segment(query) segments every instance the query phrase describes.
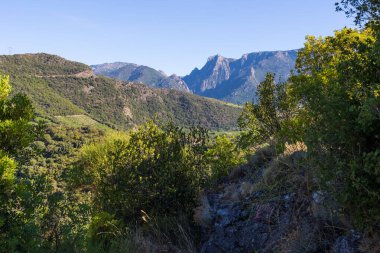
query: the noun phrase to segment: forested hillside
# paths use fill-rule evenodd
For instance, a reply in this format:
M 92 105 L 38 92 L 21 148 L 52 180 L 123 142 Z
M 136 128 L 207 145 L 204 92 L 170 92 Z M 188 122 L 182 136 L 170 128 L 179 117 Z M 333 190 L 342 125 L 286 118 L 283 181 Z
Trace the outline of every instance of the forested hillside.
M 14 92 L 21 92 L 27 94 L 31 99 L 38 113 L 44 116 L 54 117 L 58 116 L 85 115 L 101 123 L 114 128 L 123 129 L 128 129 L 138 125 L 152 118 L 156 118 L 164 122 L 171 121 L 181 126 L 199 125 L 216 130 L 230 130 L 238 128 L 236 123 L 241 107 L 215 100 L 209 99 L 178 91 L 156 89 L 145 85 L 119 81 L 108 78 L 95 76 L 90 67 L 80 63 L 68 61 L 60 57 L 46 54 L 25 54 L 27 55 L 0 56 L 0 70 L 10 75 Z

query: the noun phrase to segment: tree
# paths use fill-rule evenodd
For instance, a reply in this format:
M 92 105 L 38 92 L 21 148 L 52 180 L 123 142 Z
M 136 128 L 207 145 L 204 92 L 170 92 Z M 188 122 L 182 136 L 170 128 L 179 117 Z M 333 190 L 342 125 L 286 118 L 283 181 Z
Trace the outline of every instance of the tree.
M 274 138 L 278 140 L 279 147 L 282 147 L 285 142 L 294 139 L 291 132 L 298 133 L 298 127 L 294 112 L 296 105 L 292 99 L 288 94 L 288 83 L 275 84 L 275 75 L 268 73 L 264 81 L 259 84 L 257 88 L 258 103 L 246 103 L 240 116 L 238 121 L 240 129 L 244 131 L 243 132 L 240 137 L 240 144 L 246 147 L 253 145 L 261 144 Z
M 373 22 L 377 23 L 380 19 L 380 2 L 377 0 L 342 0 L 336 3 L 336 11 L 344 11 L 348 17 L 354 17 L 356 25 L 360 25 L 365 24 L 369 22 Z

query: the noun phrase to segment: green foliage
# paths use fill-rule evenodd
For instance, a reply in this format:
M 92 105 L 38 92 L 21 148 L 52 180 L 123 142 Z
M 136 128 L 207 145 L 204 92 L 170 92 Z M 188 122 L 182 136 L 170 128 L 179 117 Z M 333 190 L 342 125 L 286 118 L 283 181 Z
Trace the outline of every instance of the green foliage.
M 14 190 L 15 186 L 15 180 L 16 164 L 14 160 L 3 154 L 0 154 L 0 202 L 2 203 L 0 207 L 0 228 L 1 230 L 5 229 L 5 226 L 9 226 L 7 218 L 8 214 L 10 202 L 9 196 L 11 195 Z M 4 233 L 0 233 L 0 237 L 1 239 Z
M 241 164 L 245 161 L 243 152 L 239 149 L 237 145 L 237 141 L 235 137 L 228 137 L 226 134 L 216 136 L 214 143 L 209 147 L 205 153 L 206 159 L 208 159 L 208 163 L 212 166 L 211 171 L 211 180 L 218 179 L 229 174 L 234 167 Z
M 27 146 L 36 136 L 40 131 L 42 122 L 40 125 L 31 124 L 30 121 L 33 116 L 32 108 L 30 102 L 23 96 L 16 96 L 3 104 L 3 110 L 5 113 L 0 114 L 0 145 L 4 151 L 14 154 L 19 150 Z
M 12 76 L 13 90 L 16 93 L 20 93 L 27 94 L 29 98 L 30 98 L 37 113 L 45 117 L 61 116 L 72 115 L 84 114 L 86 112 L 84 110 L 76 105 L 64 96 L 51 87 L 49 87 L 48 82 L 40 77 L 32 76 L 27 76 L 22 73 L 17 73 L 16 76 Z
M 293 111 L 295 107 L 295 103 L 287 93 L 287 89 L 288 83 L 275 84 L 274 74 L 268 73 L 264 81 L 258 85 L 257 90 L 258 103 L 246 103 L 242 113 L 239 118 L 239 126 L 243 131 L 240 137 L 240 144 L 244 147 L 252 146 L 264 143 L 275 137 L 282 147 L 286 141 L 293 141 L 296 134 L 299 130 L 299 122 L 295 120 Z
M 1 76 L 0 74 L 0 101 L 4 101 L 8 96 L 10 94 L 11 88 L 11 87 L 9 83 L 9 76 Z
M 372 141 L 376 142 L 376 125 L 378 121 L 374 115 L 376 107 L 378 85 L 376 85 L 376 75 L 371 74 L 378 69 L 371 58 L 374 42 L 371 30 L 359 31 L 348 29 L 336 32 L 334 37 L 319 38 L 309 37 L 304 49 L 299 52 L 299 57 L 297 61 L 297 68 L 299 75 L 293 78 L 293 95 L 299 98 L 307 112 L 304 116 L 308 125 L 307 136 L 309 142 L 318 143 L 325 149 L 334 150 L 335 156 L 343 155 L 355 157 L 364 151 L 372 148 L 365 136 L 371 136 Z
M 137 220 L 140 215 L 140 209 L 156 215 L 160 213 L 175 214 L 188 210 L 193 206 L 197 191 L 205 177 L 204 162 L 201 155 L 204 151 L 206 139 L 202 131 L 194 130 L 186 134 L 182 129 L 171 125 L 161 128 L 149 121 L 130 134 L 129 138 L 115 139 L 100 146 L 94 146 L 84 149 L 77 166 L 82 175 L 79 179 L 80 184 L 89 185 L 94 191 L 94 200 L 99 210 L 114 214 L 117 218 L 122 219 L 126 222 L 133 220 Z
M 23 75 L 46 76 L 71 75 L 90 70 L 90 67 L 84 64 L 75 62 L 68 61 L 58 56 L 41 53 L 36 54 L 21 54 L 17 55 L 9 56 L 4 55 L 0 56 L 0 63 L 1 61 L 0 71 L 11 75 L 18 74 Z
M 348 166 L 352 182 L 350 182 L 349 191 L 342 196 L 344 201 L 350 208 L 351 215 L 353 215 L 359 225 L 369 225 L 376 226 L 380 220 L 379 204 L 380 194 L 379 190 L 380 180 L 380 149 L 377 149 L 369 153 L 363 153 L 361 159 L 357 159 L 351 162 Z
M 86 127 L 80 128 L 72 128 L 49 123 L 45 130 L 45 134 L 40 136 L 26 148 L 19 153 L 17 160 L 21 161 L 17 169 L 17 195 L 18 207 L 12 221 L 12 233 L 16 247 L 22 250 L 29 250 L 37 252 L 81 252 L 85 251 L 88 226 L 91 216 L 91 207 L 90 196 L 68 188 L 66 184 L 67 169 L 75 159 L 76 152 L 83 144 L 93 142 L 102 138 L 104 132 Z M 10 253 L 15 249 L 9 248 Z M 8 239 L 8 243 L 12 240 Z
M 335 4 L 336 6 L 336 10 L 339 11 L 344 11 L 348 18 L 349 17 L 353 17 L 355 18 L 355 22 L 357 25 L 361 25 L 364 23 L 371 22 L 373 21 L 378 22 L 380 19 L 380 3 L 376 0 L 341 0 Z
M 115 219 L 113 215 L 105 212 L 101 212 L 93 217 L 89 229 L 89 237 L 91 241 L 90 244 L 95 246 L 97 251 L 102 252 L 108 252 L 112 246 L 112 242 L 123 236 L 123 222 L 119 220 Z
M 89 222 L 90 212 L 88 197 L 77 193 L 67 191 L 65 184 L 65 170 L 74 158 L 76 149 L 93 138 L 96 139 L 101 138 L 101 131 L 89 127 L 79 128 L 67 128 L 50 123 L 49 127 L 45 128 L 44 124 L 34 123 L 35 119 L 32 105 L 27 97 L 19 94 L 9 97 L 10 87 L 8 78 L 1 77 L 0 123 L 0 218 L 0 242 L 1 252 L 53 252 L 70 252 L 74 251 L 81 252 L 85 249 L 86 226 Z M 46 135 L 41 135 L 43 130 Z
M 16 165 L 15 161 L 7 156 L 2 154 L 0 160 L 0 180 L 2 189 L 2 193 L 6 193 L 8 188 L 12 186 L 14 184 L 15 180 Z
M 347 209 L 362 224 L 379 224 L 378 213 L 379 207 L 378 190 L 380 185 L 377 179 L 376 160 L 380 145 L 380 118 L 378 112 L 380 105 L 379 93 L 378 62 L 375 56 L 376 46 L 375 48 L 376 39 L 372 30 L 368 29 L 360 31 L 346 28 L 336 32 L 334 36 L 323 38 L 308 37 L 304 49 L 300 50 L 296 66 L 299 75 L 292 78 L 292 95 L 300 101 L 303 110 L 302 119 L 305 125 L 304 135 L 300 136 L 305 142 L 318 163 L 325 187 L 333 187 Z M 366 211 L 357 207 L 365 206 Z
M 2 150 L 11 154 L 15 154 L 19 150 L 25 147 L 35 138 L 38 127 L 30 123 L 34 116 L 33 108 L 30 101 L 26 96 L 18 94 L 12 98 L 8 99 L 11 88 L 9 81 L 9 77 L 0 75 L 0 146 Z
M 18 164 L 15 159 L 19 154 L 21 150 L 28 146 L 38 133 L 39 127 L 30 123 L 34 118 L 33 109 L 29 100 L 24 95 L 17 95 L 10 99 L 8 98 L 11 88 L 9 81 L 9 77 L 0 75 L 0 192 L 0 247 L 6 250 L 13 250 L 20 242 L 19 225 L 27 227 L 28 221 L 21 218 L 28 213 L 25 206 L 21 206 L 23 194 L 26 190 L 26 185 L 19 181 L 15 174 L 19 172 Z
M 111 128 L 107 127 L 107 126 L 96 121 L 88 116 L 84 115 L 71 115 L 67 116 L 56 116 L 55 119 L 60 123 L 69 127 L 78 128 L 84 127 L 88 127 L 105 130 L 111 130 Z

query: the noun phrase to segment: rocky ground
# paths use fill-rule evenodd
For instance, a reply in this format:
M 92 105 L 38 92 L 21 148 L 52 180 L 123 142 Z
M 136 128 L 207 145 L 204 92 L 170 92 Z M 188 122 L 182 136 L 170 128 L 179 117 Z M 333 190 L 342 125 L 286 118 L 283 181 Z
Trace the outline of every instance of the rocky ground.
M 320 191 L 313 182 L 312 175 L 308 174 L 307 167 L 303 166 L 306 156 L 301 147 L 291 147 L 289 152 L 277 157 L 269 146 L 258 151 L 248 164 L 235 169 L 231 175 L 213 189 L 203 193 L 200 199 L 200 204 L 195 211 L 194 219 L 202 228 L 202 253 L 245 252 L 332 252 L 336 253 L 351 252 L 359 252 L 362 235 L 354 231 L 348 224 L 344 216 L 337 212 L 338 207 L 329 194 Z

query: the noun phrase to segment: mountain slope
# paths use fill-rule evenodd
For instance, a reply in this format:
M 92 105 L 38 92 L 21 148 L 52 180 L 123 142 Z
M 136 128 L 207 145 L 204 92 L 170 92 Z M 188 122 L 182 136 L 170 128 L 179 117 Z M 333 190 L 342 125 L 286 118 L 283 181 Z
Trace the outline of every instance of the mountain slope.
M 181 78 L 175 75 L 168 77 L 161 72 L 148 67 L 139 65 L 119 62 L 106 64 L 92 65 L 93 69 L 96 74 L 110 77 L 126 81 L 140 82 L 154 87 L 167 88 L 191 92 L 202 96 L 209 97 L 239 104 L 254 100 L 257 85 L 264 79 L 267 72 L 275 73 L 278 81 L 285 81 L 289 76 L 294 67 L 298 49 L 288 51 L 280 51 L 258 52 L 243 55 L 240 59 L 232 59 L 217 55 L 209 57 L 205 65 L 200 69 L 196 68 L 188 75 Z
M 95 74 L 117 79 L 124 81 L 142 83 L 153 87 L 174 89 L 182 91 L 190 91 L 185 83 L 179 78 L 175 75 L 169 76 L 162 72 L 149 67 L 130 63 L 125 63 L 117 62 L 115 63 L 108 63 L 97 65 L 93 65 L 91 66 Z
M 11 80 L 15 92 L 24 92 L 31 98 L 39 114 L 48 117 L 76 115 L 86 115 L 99 122 L 118 128 L 126 129 L 142 123 L 151 118 L 156 118 L 161 121 L 171 120 L 178 125 L 187 126 L 198 124 L 211 129 L 234 129 L 241 110 L 240 107 L 227 104 L 223 102 L 194 95 L 174 90 L 158 89 L 144 85 L 125 82 L 104 77 L 96 77 L 89 66 L 79 63 L 68 61 L 60 57 L 46 54 L 28 54 L 26 55 L 0 56 L 0 72 L 11 75 Z

